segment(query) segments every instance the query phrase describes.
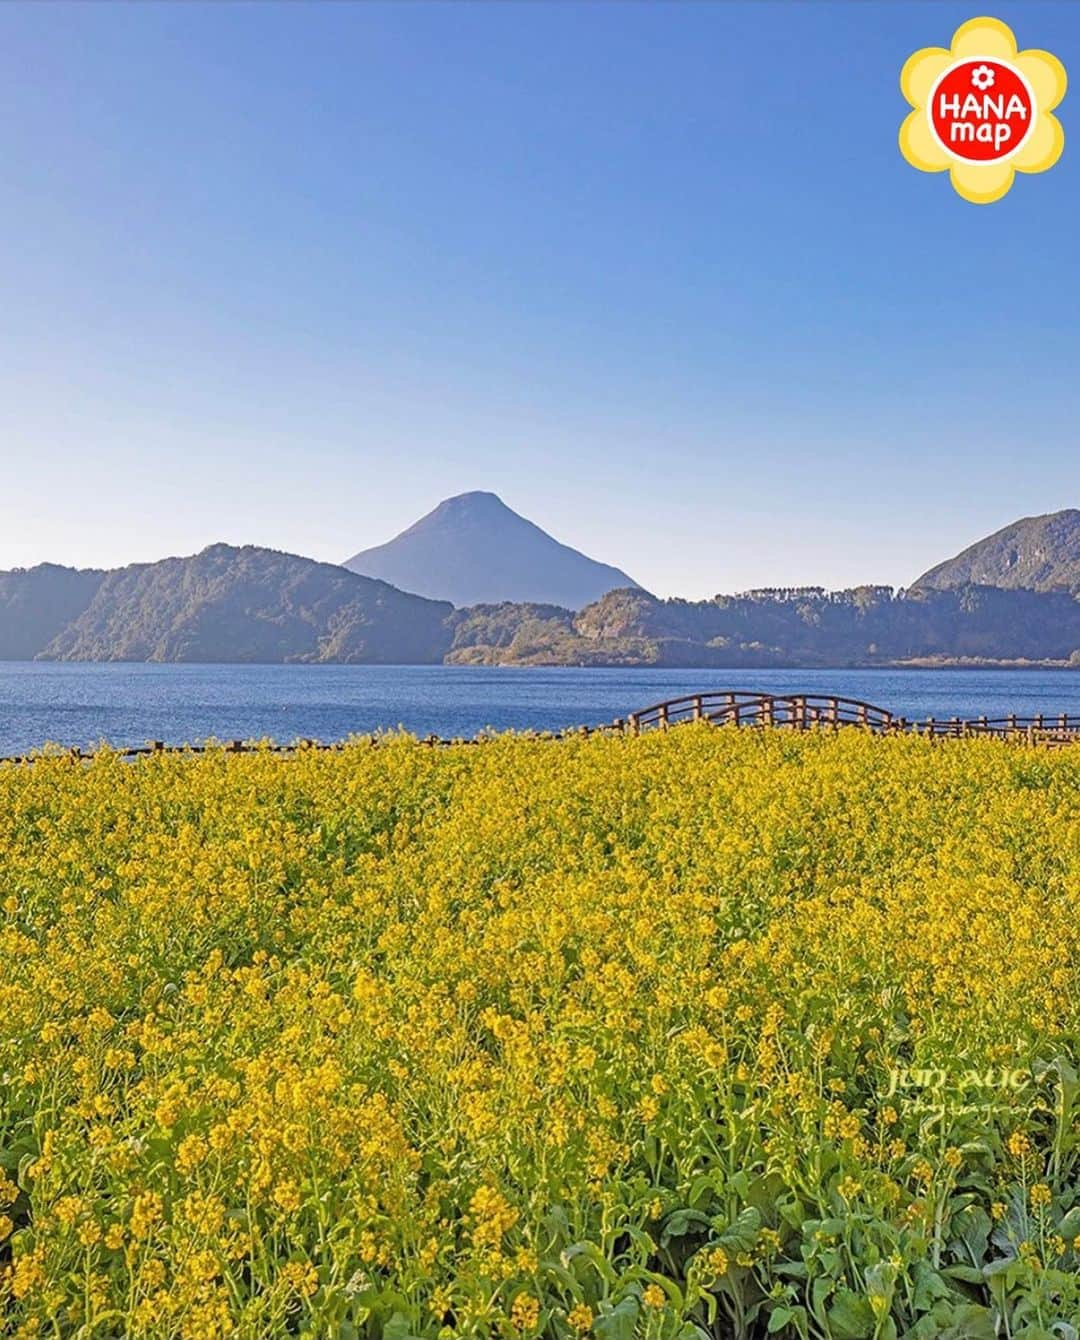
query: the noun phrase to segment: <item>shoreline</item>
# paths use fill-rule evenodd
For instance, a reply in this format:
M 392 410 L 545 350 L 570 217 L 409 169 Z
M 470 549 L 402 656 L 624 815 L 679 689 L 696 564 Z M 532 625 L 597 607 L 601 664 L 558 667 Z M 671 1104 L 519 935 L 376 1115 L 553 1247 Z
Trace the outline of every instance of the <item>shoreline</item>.
M 833 672 L 966 670 L 1039 671 L 1080 672 L 1080 661 L 1049 660 L 916 657 L 893 661 L 823 663 L 800 661 L 780 661 L 748 664 L 744 662 L 700 664 L 674 662 L 618 661 L 592 662 L 542 661 L 420 661 L 414 662 L 273 660 L 186 661 L 130 660 L 122 659 L 92 660 L 32 658 L 0 660 L 0 667 L 104 667 L 108 666 L 174 668 L 303 668 L 316 670 L 325 668 L 467 670 L 587 670 L 713 672 L 796 671 Z

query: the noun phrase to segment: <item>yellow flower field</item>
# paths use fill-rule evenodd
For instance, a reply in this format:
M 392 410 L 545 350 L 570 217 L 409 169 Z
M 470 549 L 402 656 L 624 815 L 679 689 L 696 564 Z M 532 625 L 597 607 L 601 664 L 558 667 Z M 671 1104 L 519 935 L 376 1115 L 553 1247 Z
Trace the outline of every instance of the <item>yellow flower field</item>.
M 17 1336 L 650 1337 L 971 1338 L 1068 1339 L 1080 1324 L 1080 1100 L 1076 1072 L 1080 1006 L 1080 748 L 1041 752 L 999 743 L 685 727 L 664 734 L 555 740 L 511 736 L 438 749 L 399 736 L 330 753 L 161 755 L 130 765 L 108 755 L 82 768 L 63 758 L 0 770 L 0 1324 Z

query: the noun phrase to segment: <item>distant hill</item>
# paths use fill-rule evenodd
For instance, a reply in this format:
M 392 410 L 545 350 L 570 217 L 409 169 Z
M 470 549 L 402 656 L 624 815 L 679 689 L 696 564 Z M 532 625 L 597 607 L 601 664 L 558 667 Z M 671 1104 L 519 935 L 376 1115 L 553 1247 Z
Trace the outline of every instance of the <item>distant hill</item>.
M 424 663 L 441 661 L 448 636 L 443 625 L 451 606 L 410 595 L 333 565 L 253 546 L 238 548 L 219 543 L 194 556 L 134 565 L 105 574 L 81 613 L 36 652 L 39 659 L 60 660 L 199 662 L 291 662 Z
M 341 567 L 259 547 L 216 544 L 196 555 L 102 572 L 47 566 L 0 573 L 0 658 L 14 660 L 214 662 L 739 667 L 845 667 L 908 664 L 1046 664 L 1080 666 L 1080 588 L 1044 590 L 971 583 L 936 588 L 929 580 L 902 593 L 878 585 L 833 592 L 814 587 L 767 589 L 705 600 L 660 599 L 638 587 L 619 586 L 577 609 L 555 601 L 485 602 L 457 609 Z M 1068 562 L 1039 566 L 1030 533 L 1016 542 L 1005 575 L 1023 574 L 1031 581 L 1068 581 Z M 1043 519 L 1056 555 L 1069 555 L 1077 511 Z M 509 513 L 491 494 L 480 510 Z
M 968 547 L 955 557 L 939 564 L 922 575 L 914 585 L 920 588 L 946 589 L 972 583 L 998 587 L 1080 591 L 1080 510 L 1068 509 L 1053 513 L 1019 520 Z
M 557 605 L 578 610 L 614 588 L 638 586 L 627 574 L 556 541 L 550 535 L 506 506 L 497 495 L 489 492 L 470 492 L 448 499 L 388 543 L 364 551 L 347 560 L 344 566 L 355 572 L 386 581 L 404 590 L 450 602 L 458 607 L 509 601 Z
M 455 634 L 446 660 L 460 664 L 697 666 L 702 667 L 833 667 L 911 664 L 1069 663 L 1080 666 L 1080 601 L 1069 593 L 1003 589 L 973 585 L 943 592 L 927 589 L 898 594 L 888 587 L 870 586 L 835 592 L 811 589 L 718 596 L 708 601 L 662 600 L 640 590 L 617 590 L 577 613 L 544 607 L 505 605 L 457 611 L 449 618 Z
M 28 569 L 17 569 L 0 573 L 0 660 L 30 660 L 88 606 L 106 574 L 99 570 L 78 570 L 47 563 Z

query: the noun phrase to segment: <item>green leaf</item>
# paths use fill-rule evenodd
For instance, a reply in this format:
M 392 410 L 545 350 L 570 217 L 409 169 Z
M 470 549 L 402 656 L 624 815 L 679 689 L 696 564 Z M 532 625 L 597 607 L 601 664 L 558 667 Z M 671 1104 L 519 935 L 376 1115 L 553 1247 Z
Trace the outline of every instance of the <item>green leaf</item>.
M 549 1250 L 553 1250 L 557 1246 L 567 1241 L 571 1235 L 569 1220 L 565 1209 L 558 1205 L 553 1207 L 543 1219 L 542 1225 L 549 1238 Z
M 639 1309 L 637 1299 L 631 1295 L 621 1301 L 614 1309 L 596 1318 L 593 1325 L 593 1330 L 596 1340 L 634 1340 L 635 1328 Z
M 408 1317 L 401 1311 L 396 1311 L 386 1322 L 382 1332 L 383 1340 L 414 1340 L 411 1323 Z
M 777 1307 L 771 1311 L 767 1328 L 767 1334 L 774 1334 L 788 1325 L 792 1320 L 794 1315 L 791 1309 L 786 1307 Z
M 610 1285 L 616 1282 L 617 1276 L 613 1267 L 599 1247 L 593 1242 L 586 1240 L 570 1245 L 561 1255 L 561 1263 L 568 1268 L 577 1258 L 583 1258 L 593 1266 L 599 1276 Z
M 687 1197 L 691 1207 L 696 1208 L 715 1191 L 713 1175 L 705 1172 L 696 1176 L 691 1182 Z
M 913 1273 L 915 1287 L 912 1298 L 913 1306 L 916 1312 L 929 1311 L 936 1300 L 951 1298 L 952 1292 L 948 1285 L 936 1271 L 927 1262 L 920 1262 L 915 1265 Z
M 709 1333 L 699 1326 L 692 1322 L 686 1322 L 676 1334 L 675 1340 L 711 1340 Z
M 979 1265 L 986 1255 L 992 1224 L 990 1218 L 980 1206 L 972 1204 L 967 1206 L 953 1217 L 952 1226 L 957 1235 L 956 1240 L 949 1245 L 954 1254 L 967 1261 L 973 1266 Z
M 816 1319 L 820 1322 L 824 1321 L 823 1305 L 833 1288 L 834 1281 L 826 1277 L 820 1277 L 811 1282 L 811 1310 Z
M 682 1208 L 673 1212 L 664 1223 L 661 1236 L 661 1242 L 664 1247 L 674 1238 L 685 1236 L 694 1230 L 710 1229 L 712 1220 L 706 1215 L 697 1210 Z
M 539 1272 L 541 1276 L 557 1283 L 565 1290 L 577 1298 L 580 1288 L 579 1282 L 575 1276 L 561 1264 L 549 1258 L 542 1258 L 539 1264 Z
M 756 1207 L 750 1206 L 743 1210 L 735 1221 L 719 1238 L 720 1243 L 727 1251 L 736 1253 L 751 1250 L 756 1242 L 761 1226 L 761 1213 Z
M 655 1255 L 656 1245 L 651 1235 L 643 1230 L 632 1225 L 627 1225 L 624 1229 L 620 1229 L 620 1237 L 623 1232 L 635 1246 L 639 1249 L 640 1259 L 648 1260 Z
M 972 1284 L 981 1285 L 985 1283 L 985 1277 L 982 1270 L 974 1266 L 960 1265 L 944 1267 L 941 1274 L 948 1278 Z
M 875 1317 L 869 1302 L 863 1297 L 847 1289 L 842 1289 L 837 1292 L 833 1303 L 828 1312 L 828 1324 L 834 1340 L 871 1340 L 875 1327 Z
M 923 1317 L 915 1326 L 905 1333 L 904 1340 L 995 1340 L 997 1334 L 992 1313 L 987 1309 L 980 1306 L 967 1304 L 956 1306 L 946 1302 L 939 1302 L 934 1308 L 932 1313 Z

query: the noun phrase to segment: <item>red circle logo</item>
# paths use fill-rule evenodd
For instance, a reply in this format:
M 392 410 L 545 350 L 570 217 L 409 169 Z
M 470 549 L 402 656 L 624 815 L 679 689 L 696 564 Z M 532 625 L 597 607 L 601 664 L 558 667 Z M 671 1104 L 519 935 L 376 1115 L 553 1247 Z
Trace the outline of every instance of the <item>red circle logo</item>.
M 1032 130 L 1035 114 L 1034 98 L 1026 81 L 1014 67 L 993 59 L 971 58 L 950 67 L 936 84 L 930 99 L 930 124 L 941 146 L 956 158 L 977 162 L 1001 161 L 1019 149 Z

